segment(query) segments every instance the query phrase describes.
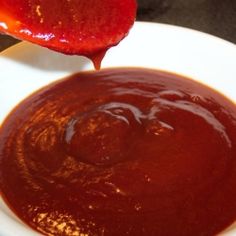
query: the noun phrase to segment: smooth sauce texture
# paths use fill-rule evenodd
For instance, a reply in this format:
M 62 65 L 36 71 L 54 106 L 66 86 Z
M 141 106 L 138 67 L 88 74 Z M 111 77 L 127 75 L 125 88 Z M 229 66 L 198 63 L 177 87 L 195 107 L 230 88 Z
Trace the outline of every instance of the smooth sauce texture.
M 59 52 L 72 55 L 82 55 L 90 58 L 93 62 L 96 69 L 100 68 L 102 60 L 109 48 L 116 45 L 127 35 L 135 20 L 137 5 L 136 0 L 47 0 L 0 0 L 0 32 L 6 33 L 22 40 L 26 40 Z
M 114 236 L 129 235 L 184 235 L 216 235 L 236 220 L 236 106 L 221 95 L 203 85 L 176 75 L 150 70 L 132 69 L 114 69 L 78 74 L 47 87 L 34 94 L 15 108 L 0 129 L 0 186 L 2 195 L 8 204 L 21 219 L 33 228 L 46 235 L 110 235 Z

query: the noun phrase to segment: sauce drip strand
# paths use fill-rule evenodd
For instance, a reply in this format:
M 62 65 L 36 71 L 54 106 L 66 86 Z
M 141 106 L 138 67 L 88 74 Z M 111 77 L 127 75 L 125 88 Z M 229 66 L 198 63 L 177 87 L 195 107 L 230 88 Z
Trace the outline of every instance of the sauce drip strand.
M 67 54 L 74 55 L 82 55 L 90 58 L 93 62 L 96 69 L 100 68 L 101 62 L 107 50 L 116 45 L 127 35 L 135 20 L 137 4 L 135 0 L 59 0 L 29 0 L 25 1 L 19 0 L 0 0 L 0 31 L 20 39 L 29 41 L 48 48 L 54 50 Z
M 5 121 L 0 130 L 0 185 L 2 196 L 17 215 L 34 229 L 46 235 L 155 235 L 207 235 L 215 235 L 223 230 L 236 220 L 236 106 L 221 95 L 210 89 L 193 81 L 173 74 L 143 69 L 120 69 L 103 70 L 99 72 L 84 72 L 48 86 L 32 95 L 15 108 Z

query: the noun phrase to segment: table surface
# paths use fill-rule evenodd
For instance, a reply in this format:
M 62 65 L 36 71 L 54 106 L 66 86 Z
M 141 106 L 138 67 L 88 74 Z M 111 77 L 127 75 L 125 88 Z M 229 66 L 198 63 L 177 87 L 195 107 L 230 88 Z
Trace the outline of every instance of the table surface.
M 209 33 L 227 40 L 232 42 L 236 44 L 236 0 L 138 0 L 139 5 L 137 17 L 137 20 L 142 21 L 147 21 L 171 24 L 176 25 L 182 26 L 190 28 Z M 0 51 L 1 51 L 18 42 L 19 41 L 8 36 L 4 35 L 0 35 Z

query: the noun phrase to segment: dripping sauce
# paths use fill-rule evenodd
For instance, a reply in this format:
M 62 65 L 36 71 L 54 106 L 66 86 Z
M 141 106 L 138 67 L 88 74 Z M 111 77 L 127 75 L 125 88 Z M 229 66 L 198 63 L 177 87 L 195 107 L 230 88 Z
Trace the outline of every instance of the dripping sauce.
M 52 0 L 29 0 L 25 1 L 19 0 L 0 0 L 0 32 L 8 34 L 19 39 L 28 41 L 68 55 L 81 55 L 90 58 L 93 62 L 96 69 L 100 69 L 102 59 L 108 49 L 118 44 L 128 33 L 135 21 L 137 5 L 136 0 L 127 0 L 123 1 L 117 0 Z

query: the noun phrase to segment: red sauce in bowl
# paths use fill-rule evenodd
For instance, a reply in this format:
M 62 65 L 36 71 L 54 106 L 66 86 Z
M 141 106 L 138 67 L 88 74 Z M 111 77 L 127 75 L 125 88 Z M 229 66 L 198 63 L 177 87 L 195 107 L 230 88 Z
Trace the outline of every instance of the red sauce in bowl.
M 0 185 L 1 193 L 11 209 L 25 222 L 36 230 L 46 235 L 162 235 L 213 235 L 219 233 L 236 220 L 236 106 L 224 97 L 211 89 L 191 80 L 172 74 L 152 70 L 125 68 L 104 70 L 97 72 L 84 72 L 53 84 L 35 93 L 17 106 L 5 121 L 0 130 Z

